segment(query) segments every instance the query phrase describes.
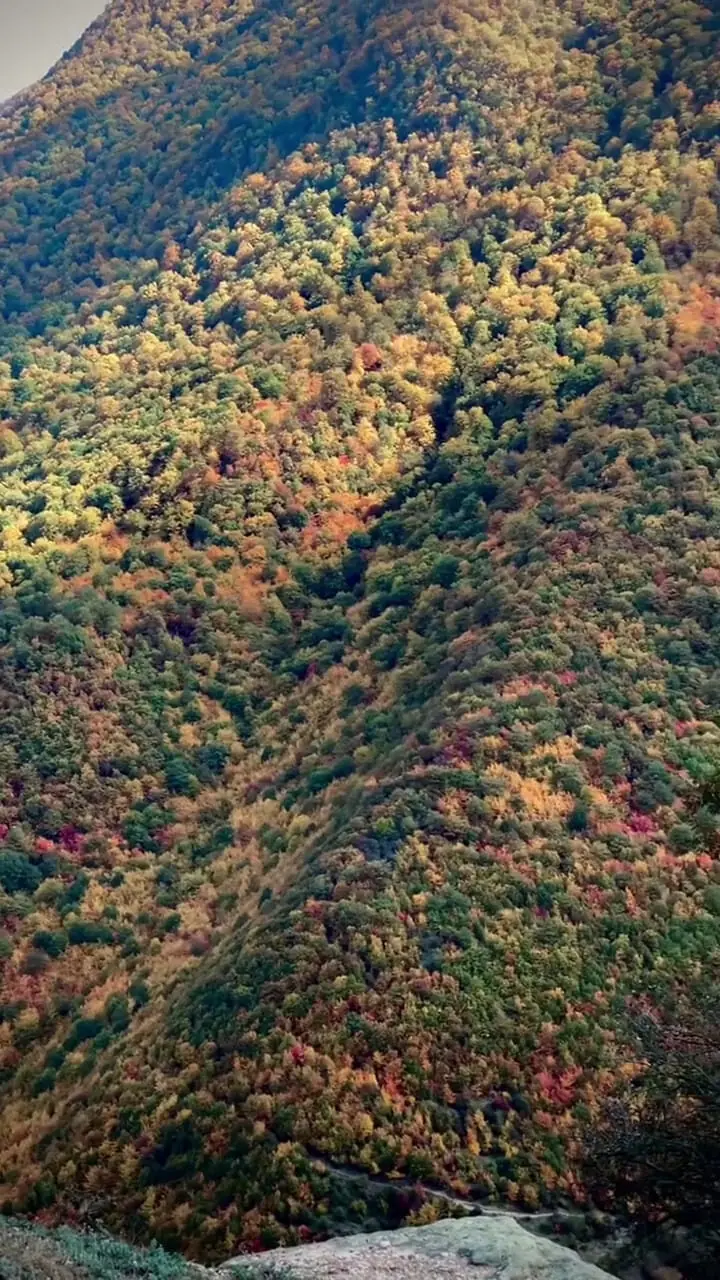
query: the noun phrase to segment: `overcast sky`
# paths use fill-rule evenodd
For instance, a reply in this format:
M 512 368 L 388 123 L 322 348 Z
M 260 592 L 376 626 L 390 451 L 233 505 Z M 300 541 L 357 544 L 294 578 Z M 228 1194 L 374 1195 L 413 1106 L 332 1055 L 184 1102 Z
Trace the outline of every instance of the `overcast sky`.
M 105 8 L 105 0 L 0 0 L 0 103 L 42 77 L 67 49 L 71 47 L 90 23 Z

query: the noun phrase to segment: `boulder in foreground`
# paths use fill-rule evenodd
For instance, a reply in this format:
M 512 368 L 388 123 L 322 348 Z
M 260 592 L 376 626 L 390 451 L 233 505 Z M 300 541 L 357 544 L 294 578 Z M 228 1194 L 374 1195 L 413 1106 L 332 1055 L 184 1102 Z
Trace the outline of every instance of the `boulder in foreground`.
M 570 1250 L 527 1231 L 511 1217 L 480 1216 L 457 1220 L 447 1220 L 426 1226 L 347 1237 L 290 1249 L 279 1249 L 252 1259 L 236 1257 L 219 1270 L 229 1279 L 235 1273 L 249 1278 L 280 1277 L 286 1280 L 465 1280 L 560 1280 L 607 1280 L 608 1273 L 586 1262 Z

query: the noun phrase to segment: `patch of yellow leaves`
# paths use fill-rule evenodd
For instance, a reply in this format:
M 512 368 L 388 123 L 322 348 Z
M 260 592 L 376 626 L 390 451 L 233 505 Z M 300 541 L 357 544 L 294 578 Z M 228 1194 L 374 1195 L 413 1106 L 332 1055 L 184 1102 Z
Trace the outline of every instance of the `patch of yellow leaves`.
M 487 773 L 505 784 L 506 792 L 519 797 L 530 815 L 541 820 L 552 820 L 566 817 L 573 807 L 574 800 L 568 793 L 556 791 L 544 780 L 524 776 L 495 762 L 488 766 Z M 490 796 L 487 802 L 490 809 L 498 815 L 506 812 L 508 807 L 507 796 Z
M 567 762 L 575 759 L 578 746 L 577 740 L 573 736 L 565 735 L 558 738 L 553 743 L 538 745 L 533 751 L 530 758 L 534 759 L 551 757 L 559 762 Z

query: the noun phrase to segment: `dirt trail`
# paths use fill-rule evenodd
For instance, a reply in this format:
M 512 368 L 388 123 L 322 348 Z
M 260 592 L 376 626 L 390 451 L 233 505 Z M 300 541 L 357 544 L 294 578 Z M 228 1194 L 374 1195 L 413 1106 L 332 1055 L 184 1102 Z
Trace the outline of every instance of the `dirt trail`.
M 496 1205 L 488 1205 L 421 1182 L 403 1178 L 393 1178 L 382 1174 L 374 1175 L 347 1165 L 336 1163 L 317 1153 L 313 1153 L 313 1158 L 328 1174 L 350 1181 L 357 1181 L 381 1189 L 398 1189 L 423 1192 L 426 1196 L 483 1216 L 507 1217 L 525 1223 L 538 1222 L 556 1217 L 569 1217 L 573 1215 L 568 1211 L 561 1209 L 542 1211 L 524 1211 Z

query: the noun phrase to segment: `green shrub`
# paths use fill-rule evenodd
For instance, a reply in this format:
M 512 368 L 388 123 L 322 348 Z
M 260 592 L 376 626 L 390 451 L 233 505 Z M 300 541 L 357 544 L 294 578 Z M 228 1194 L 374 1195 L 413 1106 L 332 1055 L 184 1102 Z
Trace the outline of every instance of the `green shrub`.
M 67 1052 L 71 1052 L 81 1044 L 94 1039 L 102 1032 L 104 1023 L 98 1019 L 90 1018 L 82 1018 L 75 1023 L 64 1043 L 64 1048 Z
M 33 946 L 38 949 L 46 952 L 48 956 L 55 958 L 59 957 L 66 949 L 68 944 L 68 935 L 64 930 L 60 930 L 52 932 L 47 930 L 40 930 L 33 936 Z
M 68 939 L 71 945 L 100 944 L 111 944 L 114 939 L 113 931 L 106 925 L 92 921 L 77 921 L 69 925 L 68 932 Z
M 41 872 L 31 862 L 27 855 L 19 851 L 13 850 L 3 850 L 0 854 L 0 884 L 8 893 L 13 894 L 23 892 L 32 893 L 38 888 L 42 880 Z

